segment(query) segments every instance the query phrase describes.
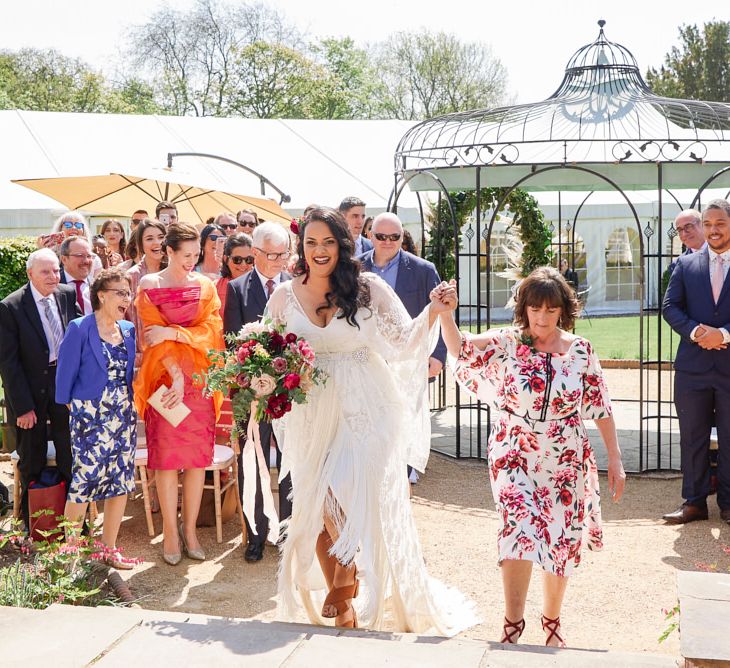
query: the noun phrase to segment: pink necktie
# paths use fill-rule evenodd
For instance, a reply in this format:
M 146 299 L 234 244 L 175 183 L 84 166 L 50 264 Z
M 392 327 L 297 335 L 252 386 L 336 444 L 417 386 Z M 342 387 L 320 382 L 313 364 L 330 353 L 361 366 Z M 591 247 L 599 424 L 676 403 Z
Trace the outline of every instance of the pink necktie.
M 269 279 L 266 284 L 267 292 L 267 298 L 271 297 L 272 294 L 274 290 L 275 284 L 274 280 L 273 279 Z
M 724 281 L 724 272 L 723 267 L 724 261 L 722 256 L 718 256 L 716 257 L 711 279 L 711 284 L 714 301 L 717 305 Z

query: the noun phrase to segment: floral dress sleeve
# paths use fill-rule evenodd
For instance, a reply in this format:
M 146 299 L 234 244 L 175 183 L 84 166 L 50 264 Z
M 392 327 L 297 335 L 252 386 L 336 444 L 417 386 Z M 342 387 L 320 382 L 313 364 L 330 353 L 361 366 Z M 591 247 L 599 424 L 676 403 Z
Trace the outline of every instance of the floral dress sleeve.
M 483 349 L 476 347 L 473 342 L 471 335 L 462 333 L 462 343 L 458 358 L 452 361 L 456 379 L 463 389 L 480 401 L 492 404 L 497 404 L 497 390 L 504 376 L 505 363 L 510 354 L 509 350 L 515 337 L 510 330 L 492 330 Z
M 612 407 L 605 380 L 598 358 L 590 343 L 585 340 L 585 344 L 580 346 L 580 353 L 586 355 L 586 365 L 583 375 L 583 391 L 581 411 L 581 419 L 593 420 L 608 417 L 612 414 Z

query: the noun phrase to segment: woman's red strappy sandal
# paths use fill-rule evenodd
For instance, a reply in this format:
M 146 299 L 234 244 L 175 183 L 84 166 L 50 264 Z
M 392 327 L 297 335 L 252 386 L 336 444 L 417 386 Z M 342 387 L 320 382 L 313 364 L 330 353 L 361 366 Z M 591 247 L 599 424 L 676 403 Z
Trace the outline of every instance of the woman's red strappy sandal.
M 546 638 L 545 645 L 548 646 L 552 638 L 556 638 L 559 644 L 556 646 L 563 648 L 567 646 L 559 630 L 560 626 L 560 617 L 553 619 L 549 618 L 543 615 L 541 621 L 543 630 L 548 631 L 548 635 Z
M 505 617 L 504 619 L 502 643 L 511 644 L 516 644 L 525 629 L 525 622 L 524 618 L 515 623 L 510 621 Z

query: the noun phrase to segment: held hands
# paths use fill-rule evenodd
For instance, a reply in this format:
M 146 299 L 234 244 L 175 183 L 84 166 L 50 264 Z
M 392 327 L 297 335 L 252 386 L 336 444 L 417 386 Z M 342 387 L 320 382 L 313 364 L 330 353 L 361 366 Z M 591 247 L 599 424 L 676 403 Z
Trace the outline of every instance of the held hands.
M 701 348 L 708 350 L 723 350 L 727 348 L 727 344 L 724 343 L 723 334 L 719 329 L 707 325 L 701 324 L 696 331 L 694 340 Z
M 19 428 L 24 429 L 30 429 L 34 427 L 37 422 L 37 417 L 35 412 L 36 411 L 32 410 L 16 418 L 16 423 Z
M 432 290 L 429 296 L 431 301 L 431 310 L 435 313 L 446 313 L 455 310 L 458 305 L 458 299 L 456 285 L 455 279 L 453 279 L 447 283 L 442 282 Z
M 614 502 L 618 502 L 622 496 L 624 490 L 626 477 L 620 455 L 616 456 L 609 456 L 608 465 L 608 480 L 609 490 L 611 497 Z
M 433 357 L 429 357 L 428 378 L 433 378 L 439 375 L 443 367 L 443 363 L 439 360 Z
M 176 336 L 177 332 L 174 328 L 166 327 L 156 325 L 152 325 L 145 328 L 144 333 L 144 340 L 147 346 L 155 346 L 166 340 L 174 340 Z

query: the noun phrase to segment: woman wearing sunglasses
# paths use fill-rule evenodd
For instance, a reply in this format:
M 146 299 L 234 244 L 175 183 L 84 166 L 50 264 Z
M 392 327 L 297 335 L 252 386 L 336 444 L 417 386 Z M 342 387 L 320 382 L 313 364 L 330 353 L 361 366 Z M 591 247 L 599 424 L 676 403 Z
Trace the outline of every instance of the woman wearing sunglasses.
M 84 216 L 77 211 L 67 211 L 55 221 L 50 234 L 42 235 L 36 239 L 36 243 L 39 248 L 49 248 L 58 254 L 61 244 L 67 237 L 75 235 L 88 239 L 89 245 L 93 247 L 93 240 Z M 104 268 L 98 255 L 94 255 L 90 276 L 94 276 Z
M 219 278 L 221 274 L 222 249 L 226 239 L 225 231 L 218 225 L 214 224 L 208 224 L 202 230 L 200 234 L 200 246 L 201 250 L 199 260 L 195 268 L 196 272 L 201 273 L 212 280 Z
M 220 314 L 223 318 L 226 300 L 228 283 L 232 280 L 244 275 L 252 269 L 254 264 L 253 243 L 251 236 L 244 233 L 237 233 L 227 239 L 224 247 L 220 277 L 214 282 L 221 302 Z

